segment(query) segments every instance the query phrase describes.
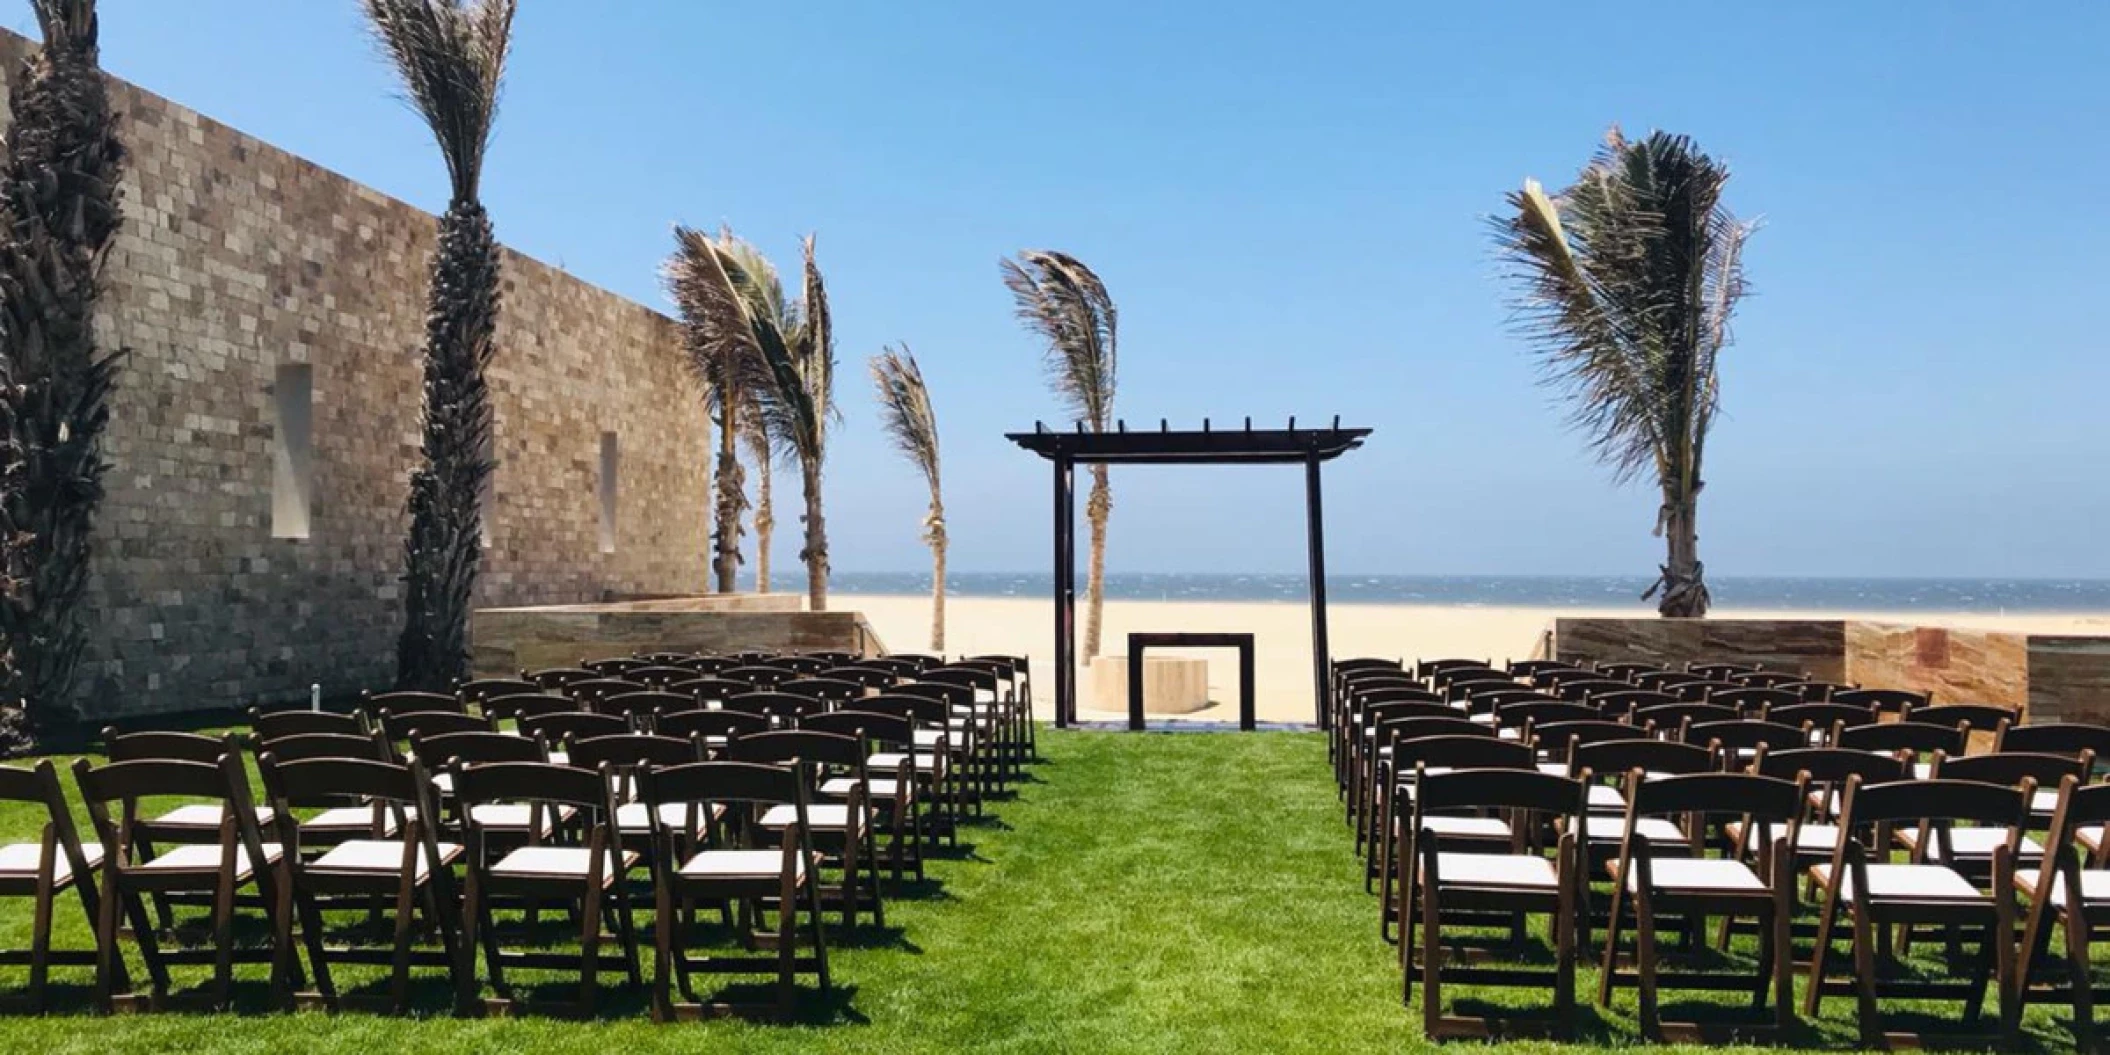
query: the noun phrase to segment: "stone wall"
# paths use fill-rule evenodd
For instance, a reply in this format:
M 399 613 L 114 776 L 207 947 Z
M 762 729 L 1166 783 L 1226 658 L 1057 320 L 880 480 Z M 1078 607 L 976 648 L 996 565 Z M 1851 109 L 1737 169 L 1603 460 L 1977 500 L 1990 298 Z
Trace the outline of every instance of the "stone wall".
M 2037 721 L 2091 722 L 2110 725 L 2110 638 L 2096 637 L 2032 635 L 2027 640 L 2027 661 L 2030 715 Z
M 1935 702 L 1972 702 L 2025 706 L 2030 703 L 2029 646 L 2026 635 L 1986 630 L 1855 621 L 1847 623 L 1846 681 L 1870 687 L 1896 688 L 1930 693 Z
M 802 612 L 800 594 L 747 595 L 690 598 L 670 601 L 479 609 L 473 617 L 474 667 L 478 677 L 505 677 L 527 670 L 574 665 L 587 660 L 626 656 L 653 649 L 713 655 L 748 650 L 813 652 L 842 651 L 865 655 L 882 654 L 886 647 L 861 614 L 854 611 Z
M 106 345 L 127 347 L 106 454 L 112 464 L 90 589 L 94 628 L 86 706 L 96 716 L 235 706 L 304 696 L 311 682 L 333 695 L 384 684 L 393 673 L 408 476 L 417 452 L 423 304 L 434 217 L 126 83 L 110 82 L 130 160 L 123 181 L 124 226 L 107 266 L 108 292 L 97 322 Z M 707 425 L 669 318 L 507 251 L 494 381 L 497 459 L 479 604 L 515 605 L 699 592 L 705 586 Z M 273 496 L 279 413 L 272 386 L 283 366 L 307 365 L 312 381 L 312 457 L 306 538 L 274 537 Z M 603 433 L 614 433 L 617 471 L 612 547 L 604 546 L 600 487 Z M 0 62 L 11 85 L 33 45 L 0 32 Z
M 1839 681 L 1845 677 L 1846 625 L 1842 620 L 1755 620 L 1627 618 L 1558 618 L 1554 624 L 1554 658 L 1567 662 L 1642 662 L 1676 665 L 1695 659 L 1757 663 L 1773 668 L 1804 671 L 1814 678 Z

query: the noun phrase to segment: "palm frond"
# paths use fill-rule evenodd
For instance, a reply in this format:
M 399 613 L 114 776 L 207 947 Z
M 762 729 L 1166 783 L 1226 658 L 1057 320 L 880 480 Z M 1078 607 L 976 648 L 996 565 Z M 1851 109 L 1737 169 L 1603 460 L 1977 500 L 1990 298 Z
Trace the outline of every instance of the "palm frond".
M 394 62 L 409 101 L 429 124 L 445 159 L 456 201 L 476 198 L 483 157 L 494 125 L 517 0 L 361 0 L 377 42 Z
M 1098 276 L 1074 257 L 1055 251 L 1029 250 L 999 262 L 1005 284 L 1013 294 L 1017 315 L 1024 324 L 1046 342 L 1045 356 L 1051 383 L 1069 411 L 1088 428 L 1102 430 L 1111 427 L 1116 388 L 1118 315 L 1112 298 Z
M 899 350 L 889 345 L 870 360 L 870 370 L 878 396 L 882 428 L 898 450 L 919 468 L 935 495 L 939 488 L 940 468 L 938 427 L 927 387 L 917 361 L 905 343 Z
M 761 354 L 749 314 L 749 297 L 733 274 L 748 275 L 733 246 L 743 245 L 728 234 L 716 237 L 693 227 L 675 227 L 676 250 L 662 268 L 663 281 L 678 310 L 691 366 L 704 388 L 707 403 L 720 422 L 737 422 L 746 412 L 740 408 L 760 377 Z M 729 415 L 726 406 L 729 397 L 733 407 Z
M 1750 227 L 1737 222 L 1719 202 L 1729 172 L 1686 138 L 1658 132 L 1634 142 L 1614 130 L 1571 187 L 1551 197 L 1533 180 L 1507 197 L 1512 214 L 1494 221 L 1496 243 L 1517 284 L 1516 322 L 1541 359 L 1549 383 L 1569 392 L 1573 423 L 1589 437 L 1592 448 L 1622 482 L 1648 470 L 1697 485 L 1697 455 L 1715 411 L 1715 356 L 1729 341 L 1729 320 L 1744 289 L 1739 256 Z

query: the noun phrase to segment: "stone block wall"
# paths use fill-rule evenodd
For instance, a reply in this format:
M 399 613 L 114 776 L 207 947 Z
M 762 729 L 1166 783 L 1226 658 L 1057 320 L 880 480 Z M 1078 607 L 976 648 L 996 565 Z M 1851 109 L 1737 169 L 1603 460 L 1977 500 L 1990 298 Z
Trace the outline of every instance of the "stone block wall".
M 124 227 L 107 264 L 108 291 L 97 321 L 105 346 L 130 349 L 118 383 L 106 456 L 112 464 L 90 585 L 94 632 L 86 707 L 97 716 L 237 706 L 304 697 L 311 682 L 333 695 L 385 684 L 393 673 L 408 476 L 417 455 L 423 306 L 435 217 L 129 84 L 110 81 L 130 158 L 123 181 Z M 671 319 L 509 250 L 494 369 L 497 459 L 479 604 L 516 605 L 700 592 L 705 586 L 708 428 Z M 312 497 L 307 538 L 274 538 L 275 378 L 287 363 L 311 370 Z M 617 481 L 612 552 L 602 552 L 602 433 L 616 434 Z M 0 67 L 11 86 L 33 44 L 0 31 Z
M 1643 662 L 1676 665 L 1695 659 L 1750 662 L 1781 669 L 1806 671 L 1813 678 L 1836 681 L 1845 678 L 1846 624 L 1840 620 L 1757 620 L 1626 618 L 1559 618 L 1554 621 L 1554 658 L 1566 662 Z
M 1846 682 L 1868 686 L 1928 692 L 1936 703 L 1995 703 L 2018 707 L 2030 705 L 2032 683 L 2029 673 L 2029 644 L 2026 635 L 1988 630 L 1855 621 L 1847 623 Z

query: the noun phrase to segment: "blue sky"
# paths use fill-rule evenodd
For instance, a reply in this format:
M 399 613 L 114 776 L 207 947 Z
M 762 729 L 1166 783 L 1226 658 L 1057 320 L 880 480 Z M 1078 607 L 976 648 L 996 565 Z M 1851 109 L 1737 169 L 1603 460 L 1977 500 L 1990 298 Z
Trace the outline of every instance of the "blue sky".
M 2106 219 L 2095 190 L 2110 159 L 2110 4 L 1917 2 L 1686 4 L 865 3 L 526 2 L 484 190 L 503 241 L 598 284 L 664 308 L 656 276 L 672 223 L 729 224 L 786 264 L 817 230 L 840 338 L 845 423 L 828 471 L 835 566 L 855 570 L 920 568 L 921 483 L 879 439 L 862 363 L 886 341 L 907 341 L 925 363 L 943 428 L 956 569 L 1034 569 L 1047 563 L 1047 471 L 999 435 L 1058 413 L 996 273 L 998 257 L 1031 246 L 1070 250 L 1102 273 L 1122 307 L 1120 412 L 1133 422 L 1341 417 L 1377 432 L 1329 473 L 1330 552 L 1335 569 L 1366 573 L 1651 573 L 1660 555 L 1647 491 L 1617 487 L 1583 453 L 1506 321 L 1484 219 L 1526 175 L 1564 184 L 1610 125 L 1685 131 L 1732 164 L 1731 206 L 1766 223 L 1746 255 L 1754 290 L 1722 368 L 1726 416 L 1712 440 L 1701 529 L 1710 574 L 2110 577 L 2110 438 Z M 379 189 L 433 209 L 445 204 L 441 162 L 365 38 L 353 0 L 103 0 L 104 64 L 120 75 Z M 1292 571 L 1302 567 L 1300 477 L 1294 470 L 1135 470 L 1116 475 L 1110 565 L 1117 570 Z

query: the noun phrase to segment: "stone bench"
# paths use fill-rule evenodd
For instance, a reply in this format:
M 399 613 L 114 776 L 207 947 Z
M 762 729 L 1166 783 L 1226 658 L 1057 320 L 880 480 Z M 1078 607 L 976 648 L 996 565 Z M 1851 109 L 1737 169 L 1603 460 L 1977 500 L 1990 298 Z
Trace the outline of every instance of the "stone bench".
M 1145 712 L 1156 714 L 1179 715 L 1202 710 L 1210 705 L 1208 660 L 1201 658 L 1145 655 L 1144 659 L 1143 696 Z M 1100 656 L 1090 664 L 1094 698 L 1099 710 L 1115 711 L 1126 710 L 1129 690 L 1129 661 L 1127 656 Z

